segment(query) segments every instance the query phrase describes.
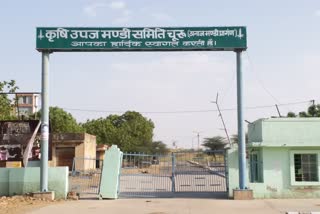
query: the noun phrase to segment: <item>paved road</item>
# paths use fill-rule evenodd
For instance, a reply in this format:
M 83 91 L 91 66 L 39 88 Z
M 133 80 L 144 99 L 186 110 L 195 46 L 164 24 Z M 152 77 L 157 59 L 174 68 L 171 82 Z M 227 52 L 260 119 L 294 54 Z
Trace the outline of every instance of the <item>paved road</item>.
M 312 211 L 318 211 L 320 214 L 320 199 L 282 199 L 242 201 L 205 199 L 119 199 L 117 200 L 84 200 L 67 202 L 38 209 L 27 213 L 30 214 L 49 214 L 66 213 L 70 214 L 74 213 L 79 214 L 103 214 L 107 213 L 114 214 L 212 214 L 216 213 L 227 214 L 255 214 L 259 213 L 264 214 L 274 214 L 285 213 L 288 211 L 297 211 L 305 213 L 309 213 Z

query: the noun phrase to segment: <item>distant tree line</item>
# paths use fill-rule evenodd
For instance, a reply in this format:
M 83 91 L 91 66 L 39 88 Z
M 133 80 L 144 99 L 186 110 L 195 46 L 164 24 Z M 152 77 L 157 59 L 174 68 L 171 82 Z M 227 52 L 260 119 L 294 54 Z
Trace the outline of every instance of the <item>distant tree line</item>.
M 49 114 L 50 128 L 52 133 L 79 133 L 86 132 L 96 136 L 97 140 L 97 144 L 117 145 L 122 151 L 127 152 L 161 153 L 168 153 L 169 151 L 166 145 L 160 141 L 153 141 L 153 137 L 154 123 L 149 119 L 144 117 L 138 112 L 132 111 L 128 111 L 121 115 L 117 115 L 113 114 L 103 118 L 88 120 L 84 123 L 78 123 L 73 115 L 58 107 L 49 107 Z M 7 93 L 15 93 L 19 88 L 14 80 L 6 81 L 0 82 L 0 102 L 0 120 L 13 120 L 18 119 L 17 114 L 17 100 L 14 98 L 10 98 Z M 41 111 L 40 111 L 32 115 L 27 116 L 25 119 L 41 118 Z
M 307 111 L 304 111 L 300 112 L 297 114 L 293 112 L 289 112 L 287 115 L 287 117 L 303 117 L 301 118 L 308 117 L 320 117 L 320 104 L 314 104 L 314 103 L 308 107 Z
M 85 132 L 96 136 L 97 144 L 116 145 L 124 152 L 140 152 L 153 154 L 158 153 L 168 153 L 168 148 L 162 141 L 153 141 L 153 136 L 154 124 L 151 120 L 144 117 L 140 113 L 133 111 L 128 111 L 121 115 L 117 115 L 113 114 L 103 118 L 94 119 L 88 120 L 84 123 L 77 123 L 76 119 L 69 113 L 58 107 L 50 107 L 49 117 L 50 121 L 51 132 L 56 133 L 78 133 Z
M 213 136 L 215 137 L 205 138 L 204 139 L 202 146 L 209 150 L 221 150 L 229 146 L 229 143 L 226 137 L 218 136 Z M 231 136 L 230 141 L 231 144 L 238 144 L 238 136 L 239 135 L 235 134 Z M 247 133 L 245 139 L 246 143 L 248 143 L 248 136 Z

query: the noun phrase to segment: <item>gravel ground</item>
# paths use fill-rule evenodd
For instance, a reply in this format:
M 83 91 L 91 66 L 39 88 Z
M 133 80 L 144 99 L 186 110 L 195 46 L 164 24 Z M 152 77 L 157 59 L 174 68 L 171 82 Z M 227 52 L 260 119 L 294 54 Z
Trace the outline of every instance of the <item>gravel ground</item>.
M 31 197 L 27 195 L 22 195 L 24 196 L 20 196 L 6 197 L 7 196 L 0 197 L 0 214 L 20 214 L 25 213 L 29 211 L 56 203 L 61 203 L 65 200 L 57 200 L 49 201 L 51 200 L 38 199 Z

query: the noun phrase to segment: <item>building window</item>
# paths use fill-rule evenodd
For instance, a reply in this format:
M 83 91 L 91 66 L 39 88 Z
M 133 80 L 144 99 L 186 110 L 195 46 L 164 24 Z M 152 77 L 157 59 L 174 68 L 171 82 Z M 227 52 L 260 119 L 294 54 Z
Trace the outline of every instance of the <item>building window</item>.
M 290 175 L 291 185 L 296 186 L 320 186 L 319 173 L 320 162 L 319 161 L 320 150 L 294 150 L 290 151 Z
M 32 96 L 19 96 L 18 100 L 18 104 L 32 104 Z
M 315 182 L 319 181 L 318 172 L 318 161 L 317 154 L 294 154 L 294 177 L 296 182 Z
M 249 156 L 250 170 L 250 182 L 253 183 L 259 183 L 263 182 L 263 176 L 262 163 L 262 159 L 259 151 L 252 151 Z

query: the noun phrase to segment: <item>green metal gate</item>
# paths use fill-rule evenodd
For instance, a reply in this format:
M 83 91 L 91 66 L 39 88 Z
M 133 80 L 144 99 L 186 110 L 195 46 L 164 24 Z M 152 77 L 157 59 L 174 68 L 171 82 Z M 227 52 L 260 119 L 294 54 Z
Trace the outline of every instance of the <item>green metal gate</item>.
M 173 186 L 172 179 L 173 178 L 172 173 L 173 172 L 172 157 L 168 155 L 153 155 L 134 153 L 127 153 L 123 155 L 123 159 L 121 172 L 120 179 L 120 197 L 158 197 L 162 196 L 166 197 L 171 195 Z
M 227 197 L 228 186 L 227 181 L 227 172 L 225 151 L 217 151 L 185 152 L 178 152 L 167 155 L 154 155 L 135 153 L 130 153 L 124 154 L 122 168 L 120 178 L 120 197 L 189 197 Z
M 72 171 L 70 172 L 69 181 L 69 191 L 78 193 L 81 198 L 89 198 L 93 197 L 97 198 L 99 197 L 99 193 L 101 181 L 101 175 L 103 167 L 103 161 L 98 159 L 92 158 L 82 158 L 78 157 L 80 158 L 74 158 L 72 167 Z

